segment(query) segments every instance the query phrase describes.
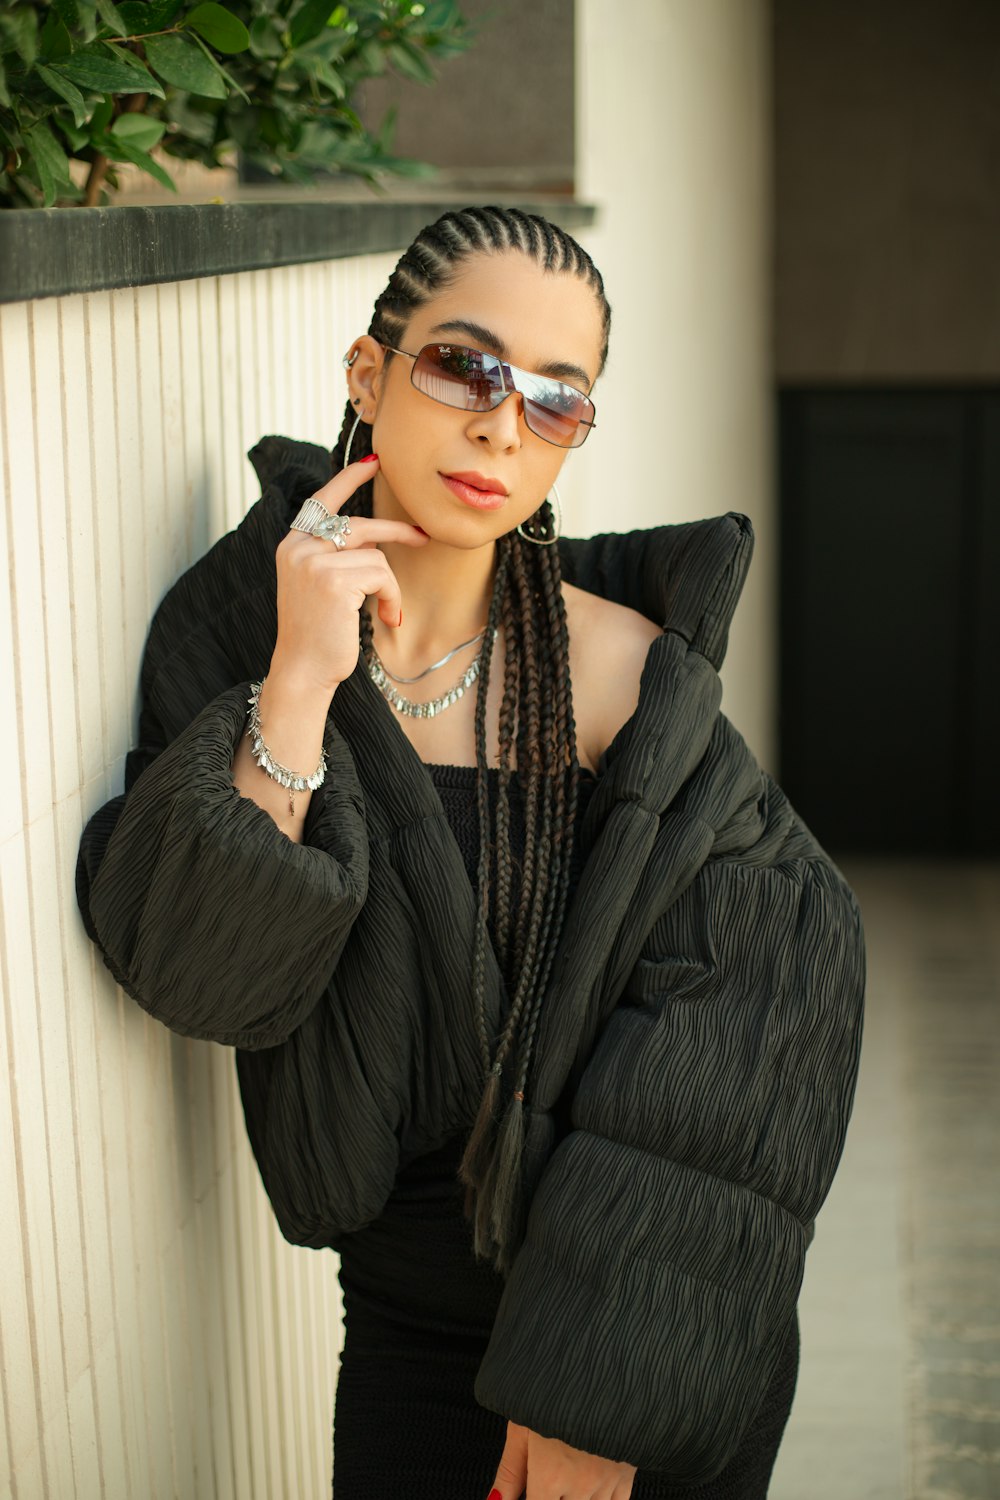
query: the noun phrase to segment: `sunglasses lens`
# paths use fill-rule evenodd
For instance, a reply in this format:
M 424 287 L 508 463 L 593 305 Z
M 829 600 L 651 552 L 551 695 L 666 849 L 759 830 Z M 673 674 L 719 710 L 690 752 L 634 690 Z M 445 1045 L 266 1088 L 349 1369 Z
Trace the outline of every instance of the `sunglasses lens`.
M 504 382 L 500 361 L 495 356 L 464 346 L 432 344 L 422 348 L 412 367 L 412 382 L 417 389 L 444 404 L 468 411 L 487 411 L 498 405 L 511 390 Z M 586 438 L 594 419 L 594 408 L 589 398 L 573 387 L 552 379 L 517 370 L 514 374 L 517 389 L 523 395 L 525 421 L 530 430 L 550 443 L 563 447 L 578 447 Z
M 429 345 L 422 349 L 413 367 L 412 382 L 418 389 L 447 405 L 470 411 L 488 410 L 495 405 L 497 395 L 506 394 L 496 357 L 477 350 L 447 345 Z
M 534 376 L 518 371 L 518 386 L 524 396 L 525 419 L 529 428 L 539 436 L 556 445 L 567 447 L 579 446 L 588 435 L 593 418 L 593 406 L 589 399 L 575 388 L 553 380 Z

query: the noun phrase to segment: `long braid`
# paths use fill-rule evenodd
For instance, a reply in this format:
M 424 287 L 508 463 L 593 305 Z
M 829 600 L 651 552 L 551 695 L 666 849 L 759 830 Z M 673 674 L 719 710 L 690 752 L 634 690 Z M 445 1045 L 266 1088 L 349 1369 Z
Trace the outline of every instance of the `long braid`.
M 522 666 L 524 685 L 520 694 L 519 769 L 523 777 L 523 766 L 527 766 L 527 774 L 522 781 L 524 803 L 525 853 L 519 906 L 514 935 L 514 967 L 519 972 L 524 968 L 526 937 L 525 928 L 532 902 L 537 845 L 537 823 L 541 786 L 542 757 L 546 748 L 541 742 L 540 723 L 541 698 L 540 685 L 540 664 L 530 645 L 539 638 L 528 575 L 528 562 L 525 557 L 526 548 L 522 545 L 515 553 L 513 567 L 522 638 L 525 644 Z
M 574 841 L 578 763 L 569 666 L 569 641 L 557 545 L 533 546 L 513 531 L 497 540 L 497 564 L 480 667 L 475 722 L 480 851 L 472 976 L 484 1088 L 457 1176 L 466 1187 L 465 1213 L 472 1220 L 474 1252 L 506 1274 L 522 1237 L 525 1214 L 521 1165 L 524 1137 L 524 1101 L 537 1025 L 565 914 Z M 385 344 L 402 345 L 412 313 L 447 285 L 470 255 L 520 250 L 548 271 L 574 274 L 592 286 L 602 314 L 601 374 L 608 352 L 610 313 L 600 273 L 578 242 L 544 218 L 512 208 L 479 206 L 449 211 L 423 230 L 400 258 L 375 306 L 368 332 Z M 499 714 L 499 764 L 495 837 L 491 835 L 485 710 L 494 651 L 493 632 L 498 626 L 503 637 L 504 687 Z M 485 968 L 491 883 L 495 885 L 495 939 L 511 1006 L 499 1037 L 489 1038 L 485 1022 Z M 524 800 L 525 847 L 516 917 L 512 916 L 513 855 L 511 851 L 509 785 L 513 758 Z M 372 516 L 372 481 L 358 488 L 341 508 L 345 514 Z M 355 409 L 347 402 L 340 435 L 331 455 L 333 473 L 342 468 L 347 439 L 354 425 Z M 498 1119 L 504 1061 L 513 1053 L 514 1089 Z M 359 423 L 352 446 L 352 461 L 371 452 L 371 426 Z M 551 535 L 552 513 L 547 499 L 527 524 Z M 361 644 L 371 644 L 372 622 L 363 608 L 360 615 Z M 385 365 L 396 356 L 386 349 Z
M 495 933 L 498 952 L 504 960 L 504 979 L 511 992 L 516 988 L 516 973 L 512 962 L 506 962 L 510 945 L 510 907 L 513 859 L 510 841 L 509 797 L 510 759 L 520 678 L 521 644 L 511 621 L 505 620 L 505 687 L 499 715 L 499 726 L 501 749 L 497 811 L 496 846 Z
M 518 1177 L 524 1134 L 522 1104 L 536 1029 L 566 905 L 572 860 L 577 799 L 577 762 L 569 672 L 556 676 L 554 712 L 548 716 L 557 770 L 547 781 L 548 797 L 539 847 L 540 886 L 544 891 L 544 912 L 538 937 L 538 972 L 522 1020 L 522 1036 L 515 1069 L 515 1090 L 509 1102 L 489 1182 L 490 1228 L 493 1235 L 517 1246 L 523 1237 L 526 1208 Z M 561 652 L 568 661 L 569 640 L 564 601 L 559 583 L 558 558 L 547 548 L 539 560 L 547 619 L 555 622 Z M 543 728 L 543 743 L 550 742 Z M 562 763 L 568 751 L 569 765 Z

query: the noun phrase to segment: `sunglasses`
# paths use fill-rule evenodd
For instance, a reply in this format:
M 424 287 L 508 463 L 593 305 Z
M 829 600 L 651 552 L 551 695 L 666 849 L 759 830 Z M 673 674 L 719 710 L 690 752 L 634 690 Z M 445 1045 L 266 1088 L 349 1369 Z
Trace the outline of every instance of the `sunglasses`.
M 496 407 L 515 390 L 522 395 L 525 421 L 528 429 L 547 442 L 566 448 L 581 446 L 594 426 L 595 407 L 590 398 L 573 387 L 554 379 L 524 371 L 482 350 L 449 344 L 428 344 L 417 355 L 384 343 L 383 347 L 412 358 L 411 381 L 415 388 L 445 405 L 468 411 L 487 411 Z

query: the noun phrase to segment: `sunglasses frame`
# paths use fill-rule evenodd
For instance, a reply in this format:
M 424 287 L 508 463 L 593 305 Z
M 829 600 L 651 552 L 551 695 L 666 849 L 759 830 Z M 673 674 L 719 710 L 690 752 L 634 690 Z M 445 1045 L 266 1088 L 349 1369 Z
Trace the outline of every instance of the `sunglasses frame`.
M 383 347 L 396 353 L 405 355 L 414 361 L 411 371 L 411 382 L 417 390 L 442 404 L 456 410 L 463 410 L 432 395 L 415 384 L 414 376 L 417 362 L 427 348 L 445 348 L 485 356 L 496 361 L 505 384 L 510 387 L 495 405 L 486 409 L 495 410 L 507 396 L 516 392 L 522 395 L 525 422 L 531 432 L 542 440 L 568 451 L 582 446 L 589 434 L 597 426 L 596 421 L 580 421 L 576 426 L 585 428 L 584 437 L 576 444 L 560 444 L 538 432 L 532 427 L 528 417 L 527 405 L 529 400 L 536 401 L 537 406 L 543 404 L 528 396 L 517 383 L 515 376 L 524 375 L 533 380 L 551 381 L 552 385 L 563 386 L 567 384 L 548 376 L 538 375 L 510 364 L 489 351 L 452 343 L 431 342 L 423 346 L 417 354 L 389 345 L 384 340 L 375 339 Z M 565 386 L 588 401 L 596 418 L 596 408 L 590 394 L 581 392 L 575 387 Z

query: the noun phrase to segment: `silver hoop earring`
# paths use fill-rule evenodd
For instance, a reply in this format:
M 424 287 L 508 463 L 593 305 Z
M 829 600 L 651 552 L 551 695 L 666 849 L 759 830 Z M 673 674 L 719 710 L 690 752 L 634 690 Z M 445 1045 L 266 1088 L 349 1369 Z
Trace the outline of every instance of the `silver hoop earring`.
M 357 414 L 348 439 L 346 447 L 343 468 L 346 468 L 350 460 L 350 451 L 357 428 L 361 420 L 360 414 Z
M 557 541 L 562 531 L 562 508 L 557 485 L 553 482 L 551 492 L 555 498 L 557 515 L 555 531 L 550 537 L 542 538 L 529 535 L 523 528 L 523 523 L 518 525 L 516 530 L 524 539 L 537 545 L 550 545 Z

